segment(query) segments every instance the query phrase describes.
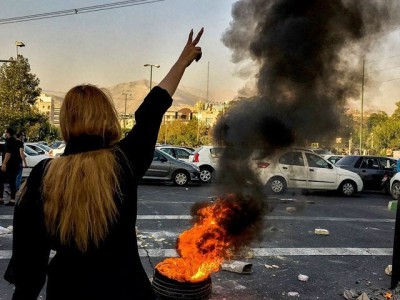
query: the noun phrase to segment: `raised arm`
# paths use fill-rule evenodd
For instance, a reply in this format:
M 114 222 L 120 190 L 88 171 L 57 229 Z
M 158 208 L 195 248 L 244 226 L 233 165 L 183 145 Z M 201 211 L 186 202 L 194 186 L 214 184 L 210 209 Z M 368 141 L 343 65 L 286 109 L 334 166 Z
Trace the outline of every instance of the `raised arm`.
M 201 57 L 201 47 L 197 47 L 203 33 L 204 29 L 202 28 L 199 32 L 193 41 L 193 30 L 190 31 L 189 35 L 188 40 L 181 54 L 176 62 L 164 78 L 158 85 L 160 87 L 166 90 L 171 97 L 174 94 L 183 75 L 186 69 L 194 60 L 198 61 Z

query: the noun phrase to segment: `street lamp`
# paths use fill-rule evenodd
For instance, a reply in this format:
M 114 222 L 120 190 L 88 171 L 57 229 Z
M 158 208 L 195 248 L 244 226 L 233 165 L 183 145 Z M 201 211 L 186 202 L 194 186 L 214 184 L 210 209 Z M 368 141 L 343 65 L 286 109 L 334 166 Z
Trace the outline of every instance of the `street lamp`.
M 15 43 L 16 47 L 17 59 L 18 57 L 18 47 L 25 47 L 25 44 L 24 43 L 20 41 L 16 41 Z
M 143 65 L 146 67 L 150 67 L 150 82 L 149 87 L 150 91 L 152 87 L 152 68 L 154 67 L 159 68 L 160 66 L 161 65 L 148 64 Z

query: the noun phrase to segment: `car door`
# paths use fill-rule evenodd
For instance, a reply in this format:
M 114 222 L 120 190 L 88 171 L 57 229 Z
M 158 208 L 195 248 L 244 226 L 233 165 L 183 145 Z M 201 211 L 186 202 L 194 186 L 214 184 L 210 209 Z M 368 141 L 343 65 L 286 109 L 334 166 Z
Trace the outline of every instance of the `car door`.
M 305 154 L 307 161 L 307 187 L 311 189 L 335 189 L 337 185 L 337 178 L 336 169 L 329 163 L 321 157 L 312 153 L 305 152 Z
M 164 178 L 168 177 L 170 171 L 171 165 L 171 164 L 167 158 L 167 157 L 163 155 L 160 151 L 155 150 L 153 155 L 153 159 L 151 164 L 145 175 L 145 177 L 158 178 Z
M 366 156 L 368 157 L 363 157 L 360 167 L 360 171 L 359 173 L 364 183 L 364 189 L 366 189 L 379 190 L 381 185 L 381 181 L 384 175 L 384 170 L 380 169 L 380 165 L 379 161 L 377 157 L 372 157 Z
M 293 188 L 307 188 L 307 175 L 303 155 L 301 151 L 292 151 L 283 154 L 279 157 L 278 161 L 280 170 L 287 180 L 288 187 Z

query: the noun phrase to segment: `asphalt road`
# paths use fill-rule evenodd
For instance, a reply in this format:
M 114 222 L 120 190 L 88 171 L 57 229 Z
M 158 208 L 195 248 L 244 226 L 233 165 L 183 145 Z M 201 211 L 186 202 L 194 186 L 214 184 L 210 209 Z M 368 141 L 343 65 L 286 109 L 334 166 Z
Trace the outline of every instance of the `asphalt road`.
M 358 295 L 365 291 L 371 299 L 385 299 L 382 294 L 390 288 L 390 276 L 385 275 L 385 268 L 392 263 L 392 252 L 395 221 L 395 213 L 388 211 L 387 206 L 391 198 L 381 193 L 363 193 L 350 198 L 341 197 L 333 193 L 303 193 L 292 191 L 278 197 L 271 197 L 264 199 L 274 208 L 267 217 L 267 224 L 264 229 L 262 241 L 254 242 L 243 254 L 234 259 L 252 264 L 252 274 L 239 274 L 221 270 L 212 276 L 213 293 L 211 299 L 255 299 L 344 299 L 343 291 L 353 289 Z M 195 202 L 208 201 L 218 194 L 218 186 L 213 184 L 178 187 L 168 184 L 156 184 L 148 183 L 140 185 L 139 190 L 138 219 L 137 223 L 139 248 L 143 263 L 150 279 L 153 275 L 154 266 L 165 258 L 174 255 L 175 242 L 178 234 L 190 227 L 190 210 Z M 12 238 L 11 234 L 0 235 L 0 273 L 3 274 L 10 257 Z M 12 208 L 0 206 L 0 226 L 7 227 L 12 224 Z M 11 299 L 12 287 L 3 280 L 0 283 L 0 299 Z M 330 235 L 316 235 L 314 229 L 327 229 Z M 304 282 L 298 279 L 299 273 L 308 276 L 308 281 Z M 288 211 L 287 207 L 295 207 L 295 211 Z

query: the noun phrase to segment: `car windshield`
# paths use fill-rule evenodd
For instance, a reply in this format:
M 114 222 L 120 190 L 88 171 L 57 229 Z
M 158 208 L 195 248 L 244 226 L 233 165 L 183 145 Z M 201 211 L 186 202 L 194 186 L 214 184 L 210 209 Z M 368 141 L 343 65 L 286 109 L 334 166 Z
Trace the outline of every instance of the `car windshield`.
M 42 144 L 37 144 L 37 148 L 38 147 L 48 152 L 51 150 L 52 150 L 52 148 L 46 145 Z
M 352 156 L 346 156 L 344 157 L 338 161 L 337 160 L 336 165 L 352 165 L 353 161 L 354 161 L 354 157 Z
M 24 147 L 24 151 L 27 155 L 31 156 L 35 156 L 39 155 L 38 152 L 34 151 L 33 149 L 26 145 Z
M 58 148 L 63 144 L 65 143 L 62 141 L 56 141 L 52 143 L 50 147 L 53 149 L 57 149 Z

